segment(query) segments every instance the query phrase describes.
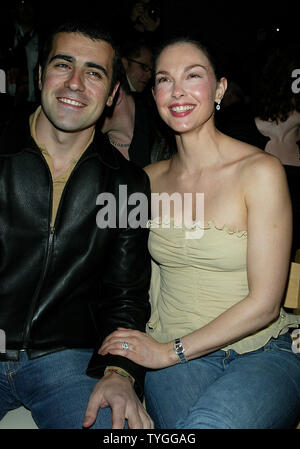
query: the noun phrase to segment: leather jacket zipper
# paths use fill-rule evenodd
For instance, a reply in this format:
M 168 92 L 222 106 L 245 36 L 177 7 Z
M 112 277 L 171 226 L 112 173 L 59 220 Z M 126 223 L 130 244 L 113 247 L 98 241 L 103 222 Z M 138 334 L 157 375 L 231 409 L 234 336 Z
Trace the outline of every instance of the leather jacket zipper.
M 40 292 L 44 281 L 50 260 L 50 256 L 52 252 L 54 238 L 55 232 L 55 227 L 50 227 L 48 239 L 47 253 L 43 271 L 39 281 L 38 287 L 36 289 L 34 297 L 32 301 L 30 309 L 27 320 L 23 341 L 24 342 L 23 346 L 24 350 L 28 348 L 28 344 L 30 333 L 33 315 L 35 310 L 36 302 L 39 297 Z
M 36 303 L 39 298 L 40 293 L 46 276 L 52 251 L 55 232 L 55 226 L 56 220 L 60 212 L 62 202 L 66 188 L 69 183 L 72 176 L 75 170 L 77 170 L 79 165 L 85 161 L 81 161 L 77 163 L 69 177 L 65 186 L 62 193 L 59 203 L 54 224 L 54 226 L 50 226 L 48 240 L 48 244 L 45 262 L 42 274 L 40 278 L 39 282 L 34 294 L 30 309 L 28 313 L 27 318 L 25 329 L 23 333 L 23 349 L 28 349 L 28 345 L 30 337 L 30 333 L 31 329 L 33 316 L 35 311 Z M 51 180 L 51 174 L 49 169 L 47 165 L 49 174 Z M 52 194 L 51 196 L 50 201 L 52 205 Z M 93 156 L 88 156 L 85 160 L 90 158 Z

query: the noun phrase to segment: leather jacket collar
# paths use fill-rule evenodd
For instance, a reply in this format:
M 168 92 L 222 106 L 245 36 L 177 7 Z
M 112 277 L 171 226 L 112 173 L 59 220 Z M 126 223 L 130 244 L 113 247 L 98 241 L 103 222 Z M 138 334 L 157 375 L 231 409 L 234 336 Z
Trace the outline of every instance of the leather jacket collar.
M 29 114 L 23 114 L 15 115 L 14 119 L 7 125 L 0 138 L 0 156 L 14 156 L 23 151 L 31 151 L 39 153 L 40 151 L 30 134 L 29 118 Z M 96 123 L 96 130 L 94 139 L 82 156 L 82 159 L 93 157 L 97 157 L 106 166 L 113 169 L 119 169 L 120 167 L 115 148 L 111 146 L 107 138 L 100 130 Z

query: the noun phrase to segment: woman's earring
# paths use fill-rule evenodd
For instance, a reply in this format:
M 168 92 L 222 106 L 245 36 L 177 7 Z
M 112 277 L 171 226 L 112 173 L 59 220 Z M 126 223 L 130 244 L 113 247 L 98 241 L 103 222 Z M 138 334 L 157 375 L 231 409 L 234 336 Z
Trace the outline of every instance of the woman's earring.
M 217 101 L 216 110 L 218 110 L 219 111 L 221 107 L 220 105 L 221 101 L 221 99 L 218 99 Z

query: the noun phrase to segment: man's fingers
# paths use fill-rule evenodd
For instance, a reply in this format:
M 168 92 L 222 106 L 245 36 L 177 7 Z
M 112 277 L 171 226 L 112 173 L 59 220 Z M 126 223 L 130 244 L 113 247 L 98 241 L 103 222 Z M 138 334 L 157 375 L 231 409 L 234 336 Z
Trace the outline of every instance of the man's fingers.
M 140 415 L 138 408 L 135 404 L 133 407 L 130 407 L 130 413 L 128 413 L 128 425 L 130 429 L 143 429 L 143 422 Z
M 154 423 L 148 414 L 145 410 L 144 408 L 143 411 L 141 414 L 142 424 L 143 422 L 142 427 L 144 429 L 154 429 Z
M 83 427 L 89 427 L 93 425 L 95 423 L 100 405 L 99 401 L 97 399 L 96 395 L 92 394 L 90 397 L 86 411 L 83 423 Z
M 143 425 L 142 429 L 154 429 L 154 423 L 151 418 L 142 404 L 139 404 L 139 411 Z
M 119 404 L 117 405 L 119 406 L 112 406 L 112 429 L 123 429 L 125 424 L 125 403 L 123 405 Z
M 130 429 L 152 429 L 154 428 L 154 424 L 152 420 L 141 403 L 139 403 L 135 409 L 136 410 L 132 410 L 130 414 L 130 418 L 128 418 L 128 425 Z

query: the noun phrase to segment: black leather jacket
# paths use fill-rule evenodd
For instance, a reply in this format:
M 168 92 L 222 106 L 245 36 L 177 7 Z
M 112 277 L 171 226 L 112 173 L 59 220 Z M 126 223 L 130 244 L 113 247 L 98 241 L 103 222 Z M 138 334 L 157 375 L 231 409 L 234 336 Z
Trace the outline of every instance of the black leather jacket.
M 150 259 L 147 247 L 148 229 L 113 228 L 100 229 L 96 224 L 96 216 L 102 206 L 96 205 L 98 193 L 111 192 L 117 199 L 120 185 L 127 185 L 128 195 L 134 192 L 144 192 L 150 198 L 149 180 L 144 171 L 126 160 L 111 146 L 100 132 L 96 132 L 94 140 L 78 162 L 70 176 L 62 195 L 54 226 L 50 227 L 52 204 L 52 184 L 50 171 L 42 154 L 30 136 L 28 117 L 22 118 L 7 128 L 0 141 L 0 328 L 6 332 L 7 357 L 21 349 L 27 349 L 30 359 L 67 348 L 95 348 L 87 373 L 94 377 L 100 377 L 107 364 L 121 366 L 136 378 L 137 393 L 141 394 L 145 370 L 123 357 L 97 355 L 96 351 L 104 337 L 120 326 L 144 331 L 150 312 L 148 293 L 150 277 Z M 129 212 L 135 206 L 127 206 Z

